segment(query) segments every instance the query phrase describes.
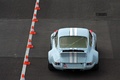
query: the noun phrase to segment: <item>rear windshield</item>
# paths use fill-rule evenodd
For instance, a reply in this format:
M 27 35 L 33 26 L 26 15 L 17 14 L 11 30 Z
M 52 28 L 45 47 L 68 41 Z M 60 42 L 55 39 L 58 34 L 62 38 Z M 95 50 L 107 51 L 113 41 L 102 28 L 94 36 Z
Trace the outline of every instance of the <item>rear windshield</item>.
M 62 36 L 64 37 L 60 37 L 59 41 L 61 49 L 62 48 L 86 48 L 87 46 L 87 38 L 82 36 Z

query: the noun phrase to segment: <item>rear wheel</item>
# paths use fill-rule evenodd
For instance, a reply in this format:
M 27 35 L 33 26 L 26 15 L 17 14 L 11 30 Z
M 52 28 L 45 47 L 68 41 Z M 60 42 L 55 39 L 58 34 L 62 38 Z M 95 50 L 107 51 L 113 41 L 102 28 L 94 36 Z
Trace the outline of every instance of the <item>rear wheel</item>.
M 95 50 L 98 51 L 97 44 L 96 42 Z
M 50 51 L 52 49 L 52 45 L 50 43 Z
M 99 70 L 99 63 L 95 65 L 95 66 L 91 69 L 95 71 Z
M 48 61 L 48 69 L 51 71 L 55 71 L 55 69 L 52 64 L 51 65 Z

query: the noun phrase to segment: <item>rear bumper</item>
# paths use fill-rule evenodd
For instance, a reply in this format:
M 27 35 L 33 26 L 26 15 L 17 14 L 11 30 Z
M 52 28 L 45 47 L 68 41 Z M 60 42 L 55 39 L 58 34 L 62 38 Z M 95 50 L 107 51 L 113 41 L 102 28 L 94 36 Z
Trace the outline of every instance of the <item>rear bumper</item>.
M 60 70 L 73 69 L 77 69 L 84 70 L 88 70 L 92 69 L 95 65 L 95 63 L 91 64 L 92 65 L 88 65 L 85 63 L 60 63 L 60 65 L 57 65 L 53 64 L 53 67 L 56 69 Z

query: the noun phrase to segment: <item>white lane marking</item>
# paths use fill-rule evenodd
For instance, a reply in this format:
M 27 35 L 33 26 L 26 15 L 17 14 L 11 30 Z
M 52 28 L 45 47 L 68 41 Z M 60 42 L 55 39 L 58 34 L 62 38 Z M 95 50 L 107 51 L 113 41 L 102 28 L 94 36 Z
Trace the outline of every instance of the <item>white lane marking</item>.
M 21 73 L 20 80 L 24 80 L 22 78 L 22 74 L 26 75 L 25 74 L 27 65 L 24 65 L 23 63 L 22 72 Z M 24 63 L 26 59 L 26 55 L 30 56 L 29 55 L 30 48 L 26 48 L 26 50 L 24 58 Z M 28 39 L 32 40 L 32 36 L 34 35 L 30 34 L 29 33 L 29 38 Z M 32 22 L 31 25 L 30 31 L 32 27 L 33 26 L 35 25 L 35 22 Z M 35 13 L 37 16 L 37 10 L 34 10 L 33 16 L 33 18 Z M 39 0 L 37 0 L 35 1 L 39 3 Z M 35 8 L 37 6 L 35 2 Z M 27 44 L 28 46 L 28 41 Z

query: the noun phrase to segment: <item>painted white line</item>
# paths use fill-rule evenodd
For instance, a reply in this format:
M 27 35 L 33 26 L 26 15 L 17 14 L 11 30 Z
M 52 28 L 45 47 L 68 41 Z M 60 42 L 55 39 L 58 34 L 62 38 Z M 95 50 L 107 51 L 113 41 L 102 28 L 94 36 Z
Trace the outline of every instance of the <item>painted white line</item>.
M 23 73 L 25 76 L 26 70 L 27 65 L 23 64 L 22 71 L 21 73 L 20 80 L 26 80 L 22 78 Z M 24 58 L 24 63 L 26 59 L 26 55 L 29 56 L 29 54 L 30 48 L 26 48 L 26 50 Z M 30 31 L 31 31 L 32 26 L 36 25 L 34 24 L 36 23 L 32 21 Z M 32 40 L 32 36 L 34 35 L 30 34 L 29 35 L 28 39 Z M 36 0 L 35 6 L 36 9 L 37 4 L 36 3 L 39 3 L 40 0 Z M 37 16 L 37 10 L 34 10 L 33 16 L 33 18 L 35 13 Z M 27 46 L 28 44 L 30 42 L 27 42 Z

